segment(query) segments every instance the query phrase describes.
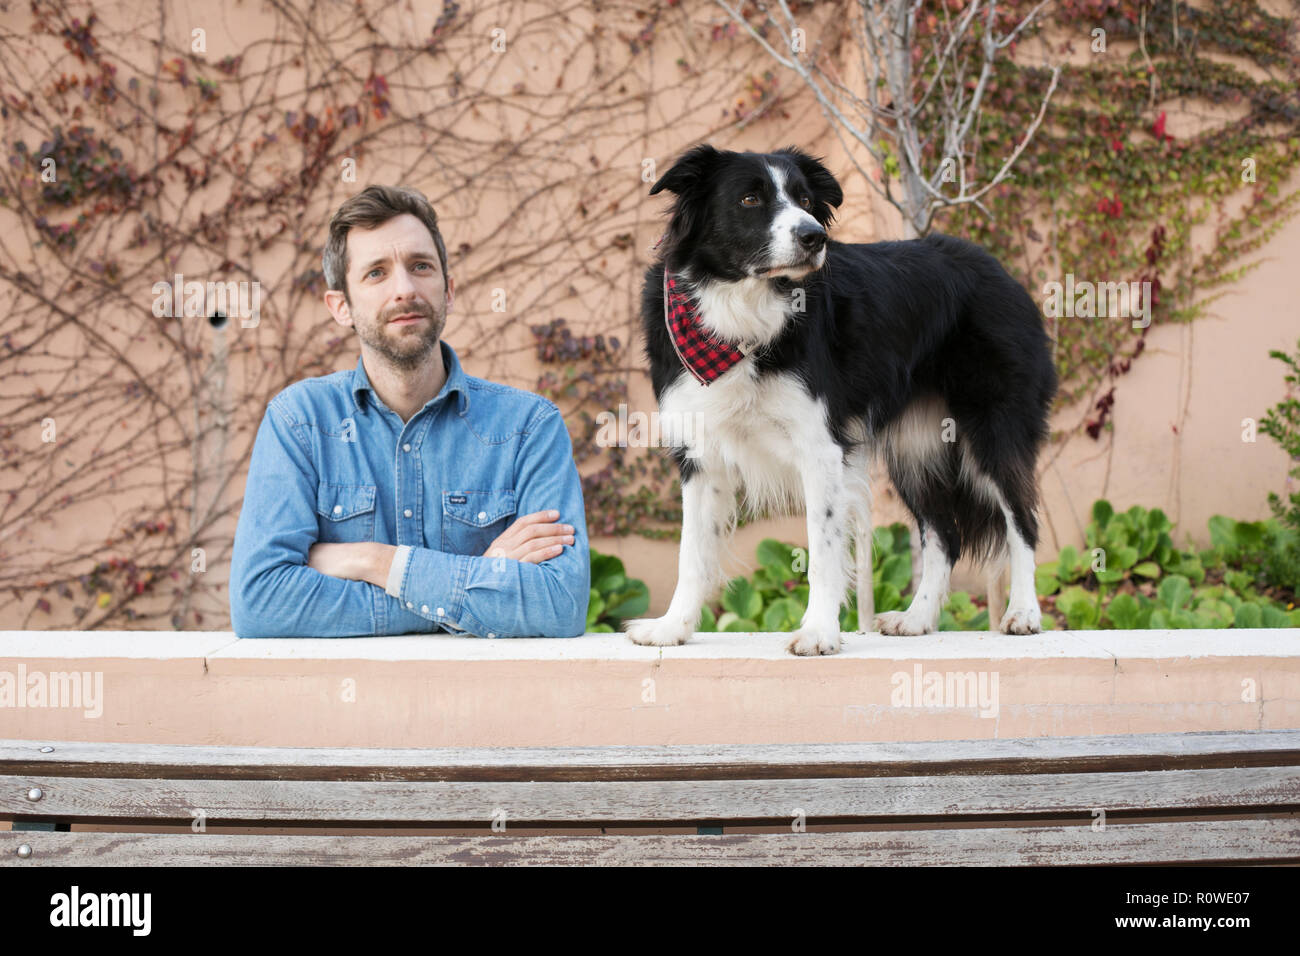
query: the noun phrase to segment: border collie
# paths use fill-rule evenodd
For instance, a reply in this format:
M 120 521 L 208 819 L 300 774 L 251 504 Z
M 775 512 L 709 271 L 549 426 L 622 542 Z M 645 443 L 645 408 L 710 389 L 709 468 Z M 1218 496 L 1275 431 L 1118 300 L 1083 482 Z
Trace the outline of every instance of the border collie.
M 1001 631 L 1028 635 L 1042 627 L 1034 580 L 1037 525 L 1036 455 L 1049 434 L 1048 413 L 1058 383 L 1039 309 L 1027 291 L 985 250 L 960 238 L 936 234 L 917 240 L 854 244 L 829 240 L 826 231 L 844 197 L 838 182 L 820 161 L 791 146 L 769 154 L 730 152 L 702 144 L 687 151 L 650 189 L 650 196 L 667 189 L 676 196 L 658 260 L 646 273 L 642 302 L 645 344 L 665 439 L 681 475 L 683 519 L 676 590 L 664 617 L 626 622 L 629 639 L 641 645 L 681 645 L 693 634 L 703 606 L 725 581 L 720 552 L 734 530 L 738 490 L 752 511 L 807 512 L 809 607 L 787 647 L 796 655 L 833 654 L 840 649 L 839 612 L 848 587 L 849 537 L 855 538 L 859 629 L 902 636 L 935 631 L 954 563 L 964 555 L 998 572 L 1010 562 L 1010 593 Z M 877 452 L 920 531 L 922 573 L 908 610 L 873 615 L 869 465 Z

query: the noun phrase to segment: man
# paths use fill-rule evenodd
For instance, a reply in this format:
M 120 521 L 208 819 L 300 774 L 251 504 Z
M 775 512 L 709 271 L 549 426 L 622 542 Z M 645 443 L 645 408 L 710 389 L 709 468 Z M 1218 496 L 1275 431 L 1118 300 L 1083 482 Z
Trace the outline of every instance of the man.
M 361 354 L 355 369 L 297 382 L 273 397 L 257 433 L 233 549 L 230 588 L 232 625 L 238 637 L 340 637 L 440 631 L 486 637 L 577 636 L 585 631 L 590 571 L 582 493 L 568 433 L 557 406 L 541 396 L 469 376 L 441 337 L 455 291 L 434 210 L 422 193 L 412 189 L 373 185 L 345 202 L 332 218 L 322 262 L 328 289 L 323 298 L 335 321 L 356 330 Z

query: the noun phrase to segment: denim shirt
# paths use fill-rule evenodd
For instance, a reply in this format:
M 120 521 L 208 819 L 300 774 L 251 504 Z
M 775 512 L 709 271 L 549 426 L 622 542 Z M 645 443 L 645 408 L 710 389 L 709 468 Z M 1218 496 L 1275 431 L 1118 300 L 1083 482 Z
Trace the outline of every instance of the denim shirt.
M 232 553 L 230 587 L 232 627 L 238 637 L 345 637 L 443 631 L 491 638 L 525 636 L 570 637 L 584 634 L 590 586 L 589 550 L 580 481 L 568 432 L 558 408 L 544 397 L 465 374 L 452 347 L 440 341 L 447 378 L 440 392 L 405 423 L 373 391 L 360 358 L 355 369 L 296 382 L 271 399 L 256 436 Z M 481 555 L 518 516 L 549 509 L 559 510 L 558 522 L 574 526 L 574 544 L 539 564 Z M 316 542 L 372 542 L 398 546 L 386 587 L 326 575 L 307 566 L 308 550 Z

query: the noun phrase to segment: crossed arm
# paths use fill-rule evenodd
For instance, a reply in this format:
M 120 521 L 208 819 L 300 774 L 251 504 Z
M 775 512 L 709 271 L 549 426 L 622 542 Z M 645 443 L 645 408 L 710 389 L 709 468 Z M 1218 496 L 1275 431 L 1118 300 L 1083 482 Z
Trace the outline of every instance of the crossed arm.
M 574 544 L 574 526 L 557 522 L 559 511 L 553 509 L 527 515 L 517 520 L 490 545 L 483 557 L 500 557 L 537 564 L 559 555 L 565 544 Z M 309 548 L 307 566 L 329 576 L 347 580 L 365 581 L 382 588 L 386 586 L 397 547 L 379 542 L 317 543 Z

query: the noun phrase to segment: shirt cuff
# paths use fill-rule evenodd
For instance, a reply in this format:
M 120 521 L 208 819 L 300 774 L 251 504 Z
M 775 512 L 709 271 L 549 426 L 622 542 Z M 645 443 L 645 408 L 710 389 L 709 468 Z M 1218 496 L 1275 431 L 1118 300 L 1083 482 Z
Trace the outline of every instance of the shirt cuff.
M 404 577 L 408 561 L 412 550 L 411 546 L 397 546 L 386 582 L 385 590 L 388 595 L 400 599 L 401 595 L 401 584 Z

